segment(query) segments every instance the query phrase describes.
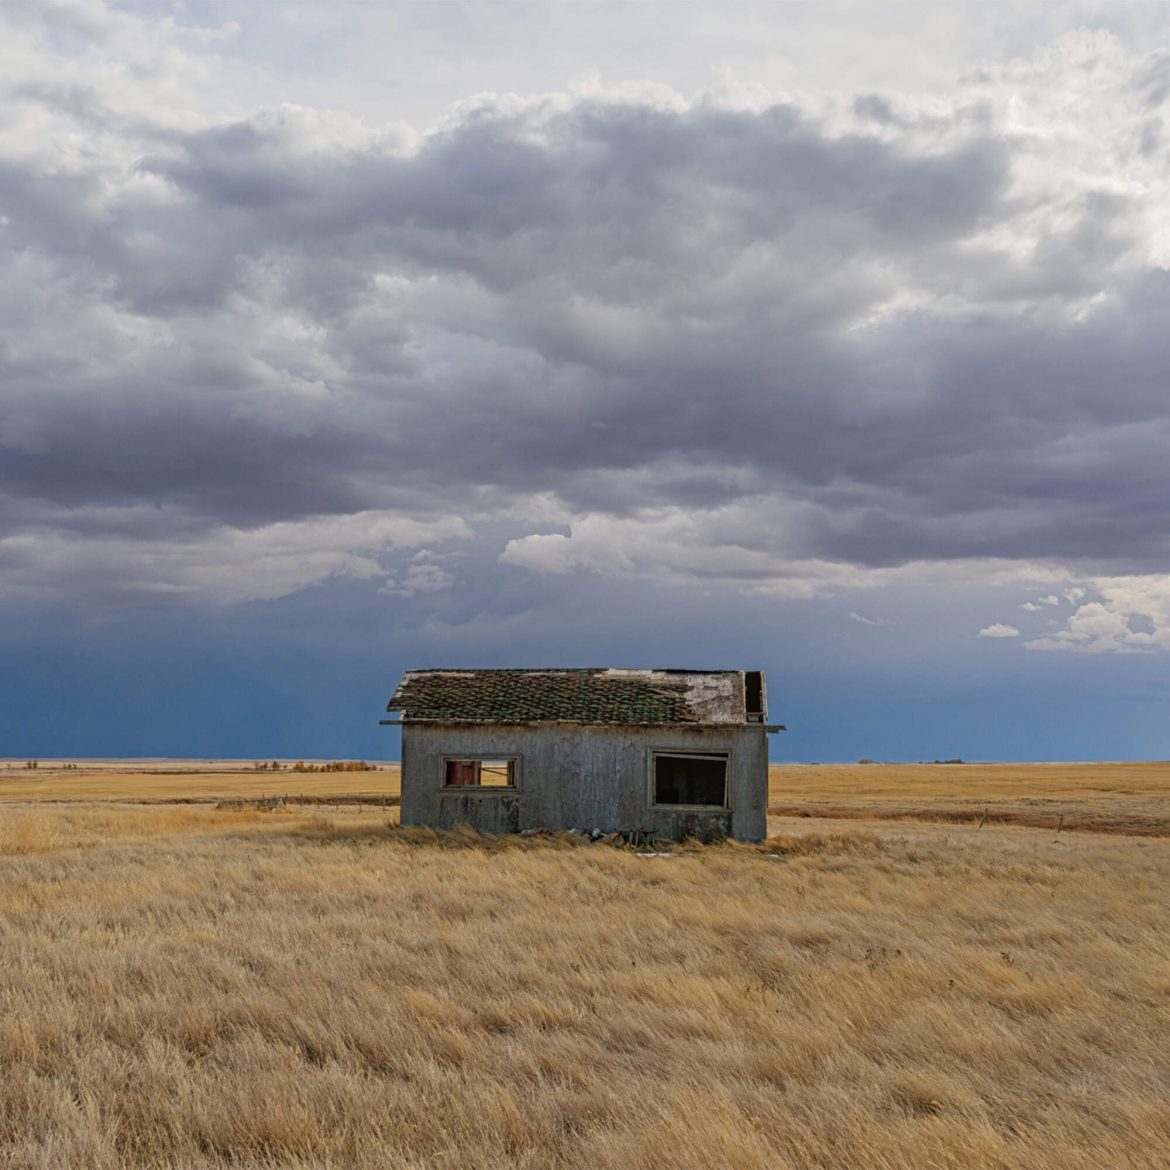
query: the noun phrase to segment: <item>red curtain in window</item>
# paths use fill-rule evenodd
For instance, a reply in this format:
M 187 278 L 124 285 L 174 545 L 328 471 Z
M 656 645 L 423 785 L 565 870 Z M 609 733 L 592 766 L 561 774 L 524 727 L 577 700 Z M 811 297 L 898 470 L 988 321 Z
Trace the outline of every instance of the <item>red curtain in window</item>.
M 479 761 L 470 761 L 448 760 L 446 767 L 446 786 L 475 786 L 479 784 Z

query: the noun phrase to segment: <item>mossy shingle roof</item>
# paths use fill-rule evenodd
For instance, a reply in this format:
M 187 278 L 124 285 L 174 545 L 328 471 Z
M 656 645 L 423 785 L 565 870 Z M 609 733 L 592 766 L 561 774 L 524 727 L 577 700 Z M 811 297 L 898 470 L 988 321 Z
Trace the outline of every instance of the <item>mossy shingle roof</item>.
M 490 723 L 557 721 L 610 724 L 742 723 L 744 719 L 742 676 L 736 671 L 705 672 L 566 669 L 530 670 L 490 669 L 482 670 L 427 670 L 407 672 L 386 709 L 401 711 L 405 720 Z

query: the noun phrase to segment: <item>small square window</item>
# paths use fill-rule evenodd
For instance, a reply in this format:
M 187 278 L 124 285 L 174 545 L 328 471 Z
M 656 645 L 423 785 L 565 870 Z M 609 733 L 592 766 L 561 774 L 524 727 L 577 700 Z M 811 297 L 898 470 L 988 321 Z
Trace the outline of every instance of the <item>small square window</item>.
M 444 787 L 515 788 L 515 759 L 502 757 L 466 757 L 462 758 L 448 758 L 445 762 Z
M 725 754 L 680 754 L 657 752 L 653 757 L 654 803 L 658 805 L 677 805 L 726 809 L 728 805 L 727 777 L 729 757 Z

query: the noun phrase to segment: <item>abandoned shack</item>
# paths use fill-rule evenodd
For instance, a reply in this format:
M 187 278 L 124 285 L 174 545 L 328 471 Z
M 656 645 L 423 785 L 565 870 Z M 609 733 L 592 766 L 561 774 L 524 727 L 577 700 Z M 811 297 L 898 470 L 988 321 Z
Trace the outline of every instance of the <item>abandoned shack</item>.
M 446 669 L 407 671 L 386 709 L 402 713 L 401 823 L 446 828 L 465 823 L 483 832 L 501 833 L 541 828 L 594 830 L 643 837 L 761 840 L 766 834 L 768 732 L 782 729 L 768 726 L 764 672 L 615 669 Z

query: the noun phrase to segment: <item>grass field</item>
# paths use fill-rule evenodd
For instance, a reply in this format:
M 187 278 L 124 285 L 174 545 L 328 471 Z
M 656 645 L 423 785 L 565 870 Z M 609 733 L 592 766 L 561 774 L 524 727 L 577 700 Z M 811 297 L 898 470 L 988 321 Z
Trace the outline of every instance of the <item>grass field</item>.
M 1170 1124 L 1170 839 L 1050 831 L 1018 826 L 780 818 L 767 846 L 684 847 L 665 857 L 563 840 L 488 839 L 398 829 L 393 811 L 355 804 L 335 811 L 128 803 L 124 789 L 97 801 L 58 803 L 83 776 L 44 774 L 43 799 L 0 804 L 0 1167 L 204 1167 L 761 1168 L 1147 1170 L 1167 1164 Z M 1005 773 L 946 778 L 934 768 L 903 778 L 880 770 L 782 769 L 772 790 L 801 804 L 900 801 L 926 810 L 951 800 L 1158 801 L 1164 770 L 1127 766 L 1128 772 L 1038 772 L 1034 789 L 1015 789 Z M 245 784 L 247 773 L 189 774 L 183 796 L 213 795 L 204 782 Z M 178 783 L 123 770 L 104 777 L 149 801 L 151 784 Z M 311 774 L 296 779 L 331 784 L 347 774 Z
M 1170 837 L 1170 763 L 1128 764 L 773 766 L 770 771 L 770 815 L 777 828 L 795 819 L 1004 824 Z M 186 761 L 130 767 L 125 763 L 85 764 L 69 769 L 48 762 L 35 770 L 0 761 L 0 804 L 102 802 L 168 804 L 250 800 L 281 795 L 293 803 L 395 807 L 401 789 L 397 764 L 380 764 L 372 771 L 300 773 L 245 770 L 237 763 L 217 764 Z
M 330 797 L 397 797 L 399 792 L 398 764 L 377 764 L 376 770 L 348 772 L 296 772 L 288 760 L 280 771 L 262 771 L 242 761 L 224 761 L 79 762 L 67 769 L 64 761 L 39 761 L 36 769 L 27 768 L 24 761 L 0 760 L 0 802 L 29 801 L 133 801 L 164 802 L 255 798 L 274 795 Z
M 890 819 L 915 821 L 1004 823 L 1050 828 L 1170 836 L 1170 762 L 1128 763 L 784 766 L 770 769 L 770 812 L 774 817 L 816 816 L 840 819 Z
M 830 765 L 780 765 L 770 768 L 770 813 L 775 817 L 829 817 L 841 819 L 1014 823 L 1042 827 L 1170 836 L 1170 763 L 1122 763 L 1118 764 Z M 280 796 L 347 802 L 347 798 L 392 805 L 400 791 L 398 765 L 382 763 L 373 771 L 306 773 L 291 770 L 259 771 L 241 761 L 82 762 L 67 770 L 61 761 L 42 761 L 36 770 L 26 768 L 23 761 L 0 761 L 0 801 L 210 801 Z

